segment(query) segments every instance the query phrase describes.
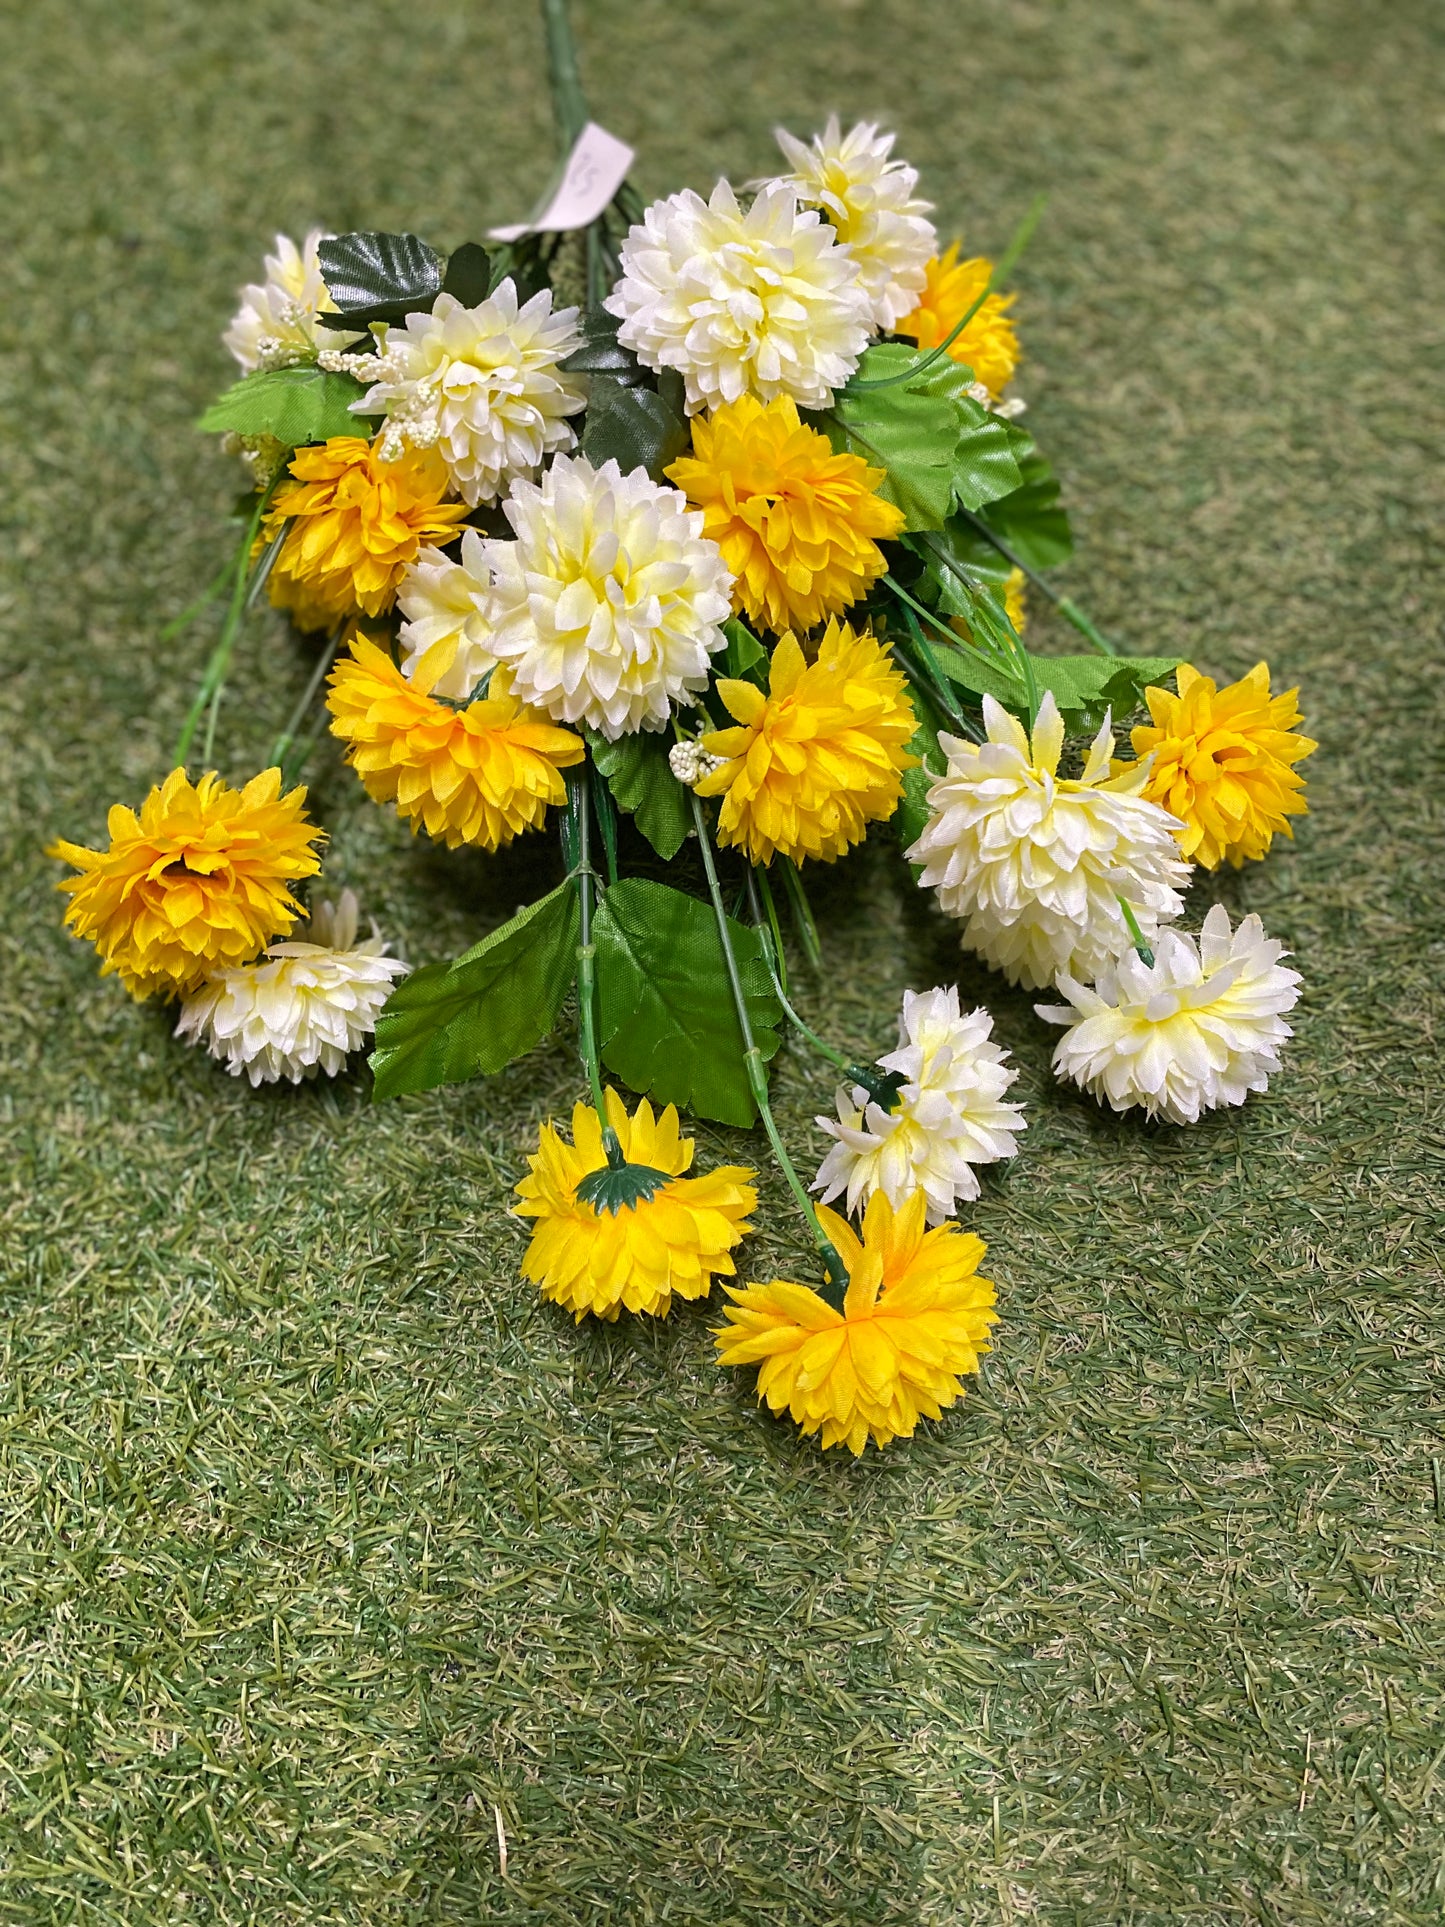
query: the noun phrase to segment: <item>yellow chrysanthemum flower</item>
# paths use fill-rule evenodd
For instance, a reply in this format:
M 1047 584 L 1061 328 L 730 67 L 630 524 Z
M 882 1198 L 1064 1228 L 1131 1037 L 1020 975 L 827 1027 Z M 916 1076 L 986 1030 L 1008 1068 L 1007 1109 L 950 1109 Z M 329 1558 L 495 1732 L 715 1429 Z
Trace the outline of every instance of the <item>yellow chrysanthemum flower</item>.
M 116 971 L 135 998 L 162 991 L 183 995 L 195 990 L 217 967 L 246 964 L 291 927 L 303 912 L 288 887 L 321 867 L 313 846 L 325 837 L 305 816 L 306 789 L 300 785 L 283 796 L 281 771 L 273 767 L 252 778 L 241 791 L 227 787 L 213 771 L 193 786 L 181 767 L 148 794 L 138 814 L 119 804 L 108 813 L 109 848 L 99 852 L 62 840 L 51 851 L 81 871 L 58 886 L 72 896 L 64 920 L 77 934 L 95 944 L 106 974 Z
M 926 1197 L 919 1191 L 897 1213 L 881 1192 L 869 1200 L 860 1240 L 842 1216 L 822 1206 L 818 1215 L 843 1260 L 850 1280 L 841 1313 L 810 1288 L 781 1280 L 728 1289 L 727 1325 L 714 1331 L 722 1365 L 759 1365 L 758 1392 L 774 1413 L 789 1412 L 805 1434 L 820 1433 L 824 1449 L 842 1443 L 859 1456 L 870 1436 L 880 1448 L 896 1437 L 911 1437 L 920 1416 L 935 1418 L 962 1395 L 961 1375 L 976 1372 L 996 1316 L 994 1284 L 976 1272 L 985 1244 L 952 1221 L 926 1229 Z
M 410 681 L 375 643 L 360 637 L 332 672 L 327 698 L 332 732 L 347 745 L 346 754 L 374 801 L 393 802 L 402 818 L 452 848 L 465 842 L 493 851 L 525 830 L 541 825 L 547 806 L 565 802 L 565 783 L 559 771 L 583 760 L 583 739 L 515 699 L 506 667 L 493 670 L 488 695 L 457 708 L 430 695 L 431 683 L 449 666 L 446 642 L 425 657 Z
M 703 533 L 717 544 L 734 579 L 733 605 L 770 630 L 809 629 L 854 603 L 888 567 L 877 541 L 894 538 L 903 528 L 904 513 L 876 492 L 886 473 L 850 453 L 835 454 L 826 436 L 802 424 L 794 400 L 784 396 L 766 404 L 748 394 L 693 422 L 693 453 L 674 462 L 665 473 L 704 514 Z
M 925 289 L 916 308 L 897 325 L 896 333 L 914 340 L 923 351 L 940 345 L 977 299 L 992 273 L 992 264 L 982 256 L 959 262 L 959 246 L 956 242 L 927 265 Z M 950 358 L 971 368 L 974 377 L 997 399 L 1014 374 L 1022 352 L 1008 311 L 1015 296 L 990 294 L 948 351 Z
M 569 1144 L 552 1124 L 544 1125 L 528 1176 L 517 1185 L 518 1215 L 537 1220 L 522 1266 L 523 1276 L 580 1319 L 588 1313 L 613 1322 L 622 1310 L 665 1317 L 674 1294 L 687 1300 L 706 1296 L 716 1275 L 736 1275 L 730 1252 L 751 1227 L 746 1220 L 756 1205 L 755 1172 L 742 1167 L 720 1167 L 698 1177 L 684 1177 L 693 1161 L 694 1141 L 680 1136 L 677 1109 L 670 1104 L 657 1118 L 645 1099 L 630 1120 L 616 1090 L 605 1093 L 608 1119 L 628 1162 L 672 1175 L 653 1195 L 614 1212 L 577 1200 L 578 1184 L 607 1165 L 599 1119 L 592 1106 L 578 1103 L 573 1112 L 573 1143 Z
M 454 539 L 469 510 L 464 503 L 444 500 L 448 486 L 447 470 L 435 451 L 409 451 L 393 462 L 381 460 L 372 444 L 362 437 L 339 437 L 297 451 L 290 464 L 291 480 L 276 490 L 263 524 L 261 541 L 268 541 L 289 521 L 292 525 L 270 573 L 268 588 L 272 604 L 289 612 L 301 630 L 325 628 L 358 611 L 374 617 L 391 609 L 403 574 L 427 544 L 442 545 Z
M 740 727 L 705 734 L 703 750 L 727 760 L 696 785 L 699 795 L 722 797 L 719 840 L 745 849 L 753 863 L 768 863 L 776 850 L 792 859 L 835 860 L 865 835 L 868 822 L 888 819 L 899 804 L 902 773 L 917 764 L 906 748 L 917 726 L 903 676 L 871 633 L 857 634 L 845 624 L 830 622 L 811 664 L 791 632 L 781 638 L 772 659 L 768 695 L 749 682 L 718 679 L 717 692 Z
M 1291 766 L 1316 750 L 1317 742 L 1295 732 L 1302 719 L 1295 689 L 1271 697 L 1269 667 L 1262 661 L 1241 680 L 1222 689 L 1186 664 L 1177 671 L 1178 696 L 1152 684 L 1144 689 L 1152 723 L 1132 729 L 1132 743 L 1137 758 L 1153 757 L 1142 795 L 1169 810 L 1184 826 L 1177 836 L 1183 854 L 1211 870 L 1227 859 L 1235 868 L 1266 855 L 1276 831 L 1293 836 L 1288 816 L 1307 813 L 1304 779 Z

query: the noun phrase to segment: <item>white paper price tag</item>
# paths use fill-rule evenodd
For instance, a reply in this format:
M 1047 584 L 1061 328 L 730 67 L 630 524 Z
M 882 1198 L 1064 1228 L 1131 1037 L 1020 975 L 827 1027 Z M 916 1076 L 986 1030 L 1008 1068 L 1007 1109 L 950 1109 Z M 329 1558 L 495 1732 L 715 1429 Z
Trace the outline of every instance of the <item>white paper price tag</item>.
M 579 135 L 568 158 L 562 180 L 542 212 L 529 222 L 490 229 L 489 238 L 507 243 L 532 232 L 562 232 L 584 227 L 600 216 L 622 184 L 634 158 L 634 150 L 595 122 L 589 122 Z

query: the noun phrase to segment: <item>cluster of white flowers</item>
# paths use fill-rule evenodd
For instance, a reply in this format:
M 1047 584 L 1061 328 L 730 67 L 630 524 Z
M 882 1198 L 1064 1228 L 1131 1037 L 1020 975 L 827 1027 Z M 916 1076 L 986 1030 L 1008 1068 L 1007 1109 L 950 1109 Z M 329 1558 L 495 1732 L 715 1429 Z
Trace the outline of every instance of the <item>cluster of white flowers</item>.
M 285 1078 L 296 1084 L 320 1071 L 334 1076 L 371 1034 L 394 981 L 410 967 L 385 953 L 385 944 L 373 924 L 371 937 L 358 943 L 358 903 L 349 888 L 335 905 L 323 902 L 312 911 L 308 939 L 272 944 L 261 961 L 222 969 L 183 1002 L 176 1035 L 201 1043 L 237 1077 L 245 1073 L 253 1087 Z
M 803 408 L 822 409 L 854 371 L 869 338 L 872 312 L 857 261 L 815 209 L 800 209 L 794 186 L 781 180 L 763 187 L 745 213 L 727 181 L 720 181 L 706 203 L 691 189 L 652 203 L 621 246 L 622 277 L 604 305 L 621 323 L 618 339 L 653 370 L 676 369 L 684 378 L 688 412 L 714 408 L 750 392 L 765 401 L 787 395 Z
M 524 702 L 567 724 L 586 723 L 612 740 L 631 731 L 662 728 L 676 703 L 687 705 L 707 684 L 710 658 L 726 646 L 721 625 L 730 614 L 732 578 L 716 544 L 702 535 L 703 513 L 691 510 L 681 492 L 653 482 L 642 467 L 624 476 L 614 460 L 597 469 L 583 458 L 557 457 L 538 484 L 518 483 L 504 507 L 516 540 L 487 542 L 481 551 L 493 580 L 489 648 L 512 669 L 512 690 Z
M 552 290 L 544 288 L 519 307 L 514 281 L 508 276 L 481 304 L 468 308 L 448 293 L 439 294 L 430 312 L 409 314 L 403 328 L 380 326 L 377 356 L 324 355 L 322 365 L 342 368 L 372 385 L 354 407 L 358 414 L 387 417 L 377 445 L 382 459 L 395 460 L 406 446 L 439 449 L 457 494 L 472 507 L 499 499 L 514 480 L 535 475 L 549 454 L 575 446 L 575 433 L 568 419 L 586 407 L 586 385 L 558 366 L 580 343 L 575 307 L 552 312 Z
M 1282 1016 L 1298 1002 L 1300 974 L 1281 965 L 1284 946 L 1267 938 L 1257 915 L 1246 916 L 1232 933 L 1228 912 L 1218 903 L 1207 913 L 1198 942 L 1174 928 L 1160 933 L 1152 966 L 1131 950 L 1100 971 L 1091 989 L 1062 974 L 1057 987 L 1068 1000 L 1065 1006 L 1036 1005 L 1040 1017 L 1068 1027 L 1054 1054 L 1054 1071 L 1122 1112 L 1135 1106 L 1175 1124 L 1194 1123 L 1207 1109 L 1243 1103 L 1250 1092 L 1262 1092 L 1279 1065 L 1278 1048 L 1292 1033 Z
M 930 1224 L 952 1217 L 959 1202 L 980 1195 L 975 1166 L 1014 1156 L 1017 1136 L 1025 1127 L 1022 1107 L 1003 1098 L 1019 1073 L 1007 1064 L 1007 1051 L 992 1041 L 992 1018 L 982 1007 L 962 1016 L 957 987 L 904 994 L 897 1050 L 877 1060 L 881 1069 L 903 1079 L 893 1108 L 887 1110 L 860 1085 L 837 1092 L 837 1120 L 819 1116 L 816 1123 L 837 1142 L 823 1161 L 813 1187 L 827 1202 L 846 1192 L 847 1210 L 855 1213 L 878 1191 L 897 1209 L 922 1190 Z
M 1013 981 L 1031 988 L 1057 987 L 1067 1005 L 1037 1005 L 1038 1015 L 1068 1028 L 1052 1060 L 1055 1073 L 1122 1111 L 1135 1106 L 1173 1123 L 1193 1123 L 1211 1107 L 1240 1104 L 1278 1068 L 1278 1046 L 1291 1034 L 1281 1017 L 1297 1001 L 1299 976 L 1280 966 L 1283 946 L 1267 938 L 1257 916 L 1248 916 L 1234 933 L 1222 905 L 1209 910 L 1198 942 L 1174 927 L 1191 867 L 1178 855 L 1176 818 L 1138 794 L 1148 776 L 1147 761 L 1112 777 L 1113 738 L 1107 719 L 1077 780 L 1058 777 L 1064 730 L 1052 695 L 1046 695 L 1031 735 L 990 697 L 983 699 L 988 740 L 980 746 L 942 735 L 949 769 L 928 788 L 929 821 L 908 855 L 947 913 L 963 921 L 963 943 Z M 862 1130 L 840 1107 L 840 1148 L 823 1168 L 831 1177 L 858 1168 L 840 1156 L 845 1143 L 863 1152 Z
M 927 216 L 932 206 L 916 196 L 918 173 L 902 161 L 890 158 L 895 135 L 880 134 L 875 124 L 861 123 L 844 136 L 837 116 L 807 145 L 780 127 L 775 135 L 792 172 L 784 178 L 803 204 L 823 213 L 855 260 L 874 328 L 891 330 L 914 309 L 925 286 L 927 262 L 937 253 L 937 233 Z
M 991 696 L 983 700 L 987 741 L 981 746 L 943 734 L 938 740 L 948 758 L 947 772 L 928 789 L 929 821 L 907 857 L 923 867 L 920 883 L 936 890 L 941 909 L 964 922 L 963 943 L 1016 983 L 1035 989 L 1051 985 L 1061 971 L 1090 979 L 1132 941 L 1119 898 L 1128 900 L 1146 937 L 1179 915 L 1190 867 L 1178 853 L 1175 818 L 1138 794 L 1148 774 L 1142 766 L 1115 778 L 1110 773 L 1114 739 L 1107 719 L 1096 737 L 1080 778 L 1057 776 L 1064 743 L 1063 721 L 1050 691 L 1040 706 L 1032 735 Z
M 463 702 L 498 661 L 491 648 L 492 618 L 491 577 L 485 560 L 483 536 L 469 527 L 462 534 L 460 560 L 433 546 L 424 546 L 402 578 L 396 597 L 403 619 L 398 636 L 402 674 L 414 679 L 425 661 L 424 684 L 433 695 Z
M 246 375 L 315 357 L 319 351 L 341 339 L 319 325 L 320 317 L 337 306 L 326 291 L 319 264 L 318 247 L 326 232 L 319 228 L 310 230 L 300 248 L 285 234 L 275 236 L 276 253 L 265 256 L 265 280 L 242 289 L 242 304 L 221 339 Z

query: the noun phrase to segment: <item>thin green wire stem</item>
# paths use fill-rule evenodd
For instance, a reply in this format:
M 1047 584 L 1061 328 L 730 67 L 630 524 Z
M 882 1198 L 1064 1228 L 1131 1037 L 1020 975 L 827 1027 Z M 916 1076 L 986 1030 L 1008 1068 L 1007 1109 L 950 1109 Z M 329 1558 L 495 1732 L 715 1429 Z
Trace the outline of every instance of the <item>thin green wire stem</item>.
M 164 643 L 174 640 L 221 592 L 234 566 L 232 558 L 228 557 L 221 565 L 207 587 L 185 609 L 163 626 L 159 632 L 159 640 Z
M 748 1082 L 776 1160 L 796 1200 L 815 1243 L 828 1285 L 823 1296 L 838 1309 L 847 1284 L 847 1271 L 836 1248 L 828 1238 L 784 1144 L 771 1111 L 762 1059 L 754 1038 L 716 870 L 707 821 L 700 802 L 695 793 L 690 796 L 694 821 L 732 994 L 744 1045 L 744 1063 Z
M 232 591 L 221 632 L 204 670 L 200 684 L 177 741 L 172 766 L 184 766 L 198 725 L 209 704 L 213 704 L 224 681 L 239 631 L 254 594 L 268 574 L 283 535 L 279 533 L 256 572 L 249 569 L 250 556 L 265 513 L 281 477 L 277 475 L 258 498 L 231 566 L 234 570 Z
M 770 930 L 759 895 L 759 884 L 766 888 L 766 875 L 751 865 L 747 877 L 747 890 L 750 910 L 761 937 L 765 963 L 772 981 L 774 992 L 788 1020 L 805 1040 L 826 1059 L 851 1075 L 852 1063 L 844 1054 L 831 1046 L 802 1019 L 790 1001 L 779 971 L 780 951 L 776 946 L 775 927 Z
M 294 706 L 286 722 L 271 748 L 268 760 L 271 765 L 281 765 L 286 778 L 285 759 L 295 740 L 296 734 L 339 650 L 345 627 L 344 622 L 337 625 L 319 656 L 303 691 Z
M 1057 608 L 1099 653 L 1113 658 L 1121 655 L 1118 646 L 1098 629 L 1087 615 L 1070 597 L 1061 595 L 1040 575 L 1021 559 L 1015 550 L 977 513 L 961 508 L 955 512 L 966 521 L 1036 589 Z
M 955 340 L 961 335 L 989 297 L 1017 263 L 1039 221 L 1047 201 L 1046 195 L 1038 195 L 1034 200 L 1017 228 L 998 264 L 993 269 L 981 293 L 944 340 L 905 369 L 887 377 L 850 381 L 844 392 L 855 394 L 881 390 L 913 380 L 945 356 Z
M 593 892 L 596 878 L 590 860 L 591 801 L 589 765 L 585 760 L 579 769 L 568 776 L 569 812 L 576 843 L 575 880 L 579 903 L 578 984 L 579 1051 L 583 1059 L 609 1167 L 616 1170 L 625 1163 L 621 1145 L 607 1115 L 596 1029 L 596 1006 L 595 945 L 592 938 Z

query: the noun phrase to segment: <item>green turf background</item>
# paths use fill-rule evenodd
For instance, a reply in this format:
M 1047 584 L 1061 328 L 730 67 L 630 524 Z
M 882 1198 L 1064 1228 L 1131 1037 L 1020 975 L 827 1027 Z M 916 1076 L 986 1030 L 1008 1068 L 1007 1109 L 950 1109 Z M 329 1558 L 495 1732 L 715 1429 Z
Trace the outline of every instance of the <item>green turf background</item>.
M 102 837 L 106 807 L 161 776 L 210 634 L 156 635 L 215 568 L 233 471 L 190 425 L 228 370 L 216 336 L 277 227 L 411 226 L 449 245 L 528 208 L 553 160 L 540 35 L 528 4 L 474 0 L 48 0 L 5 9 L 0 231 L 4 235 L 0 1063 L 0 1921 L 557 1923 L 1428 1922 L 1442 1914 L 1440 1282 L 1438 639 L 1425 530 L 1439 499 L 1437 351 L 1445 293 L 1428 183 L 1440 175 L 1439 12 L 1426 5 L 943 0 L 578 0 L 593 109 L 640 148 L 644 192 L 767 171 L 776 119 L 804 132 L 831 107 L 888 117 L 950 227 L 995 250 L 1039 189 L 1051 207 L 1018 276 L 1030 418 L 1064 474 L 1082 547 L 1066 583 L 1126 645 L 1233 675 L 1266 653 L 1321 739 L 1298 843 L 1194 896 L 1258 910 L 1295 951 L 1308 985 L 1286 1071 L 1265 1098 L 1186 1133 L 1123 1124 L 1053 1087 L 1029 1003 L 977 971 L 879 848 L 820 886 L 830 971 L 803 1001 L 850 1048 L 884 1047 L 900 989 L 953 979 L 994 1009 L 1032 1119 L 1022 1154 L 967 1218 L 988 1239 L 1005 1319 L 983 1381 L 945 1422 L 859 1465 L 801 1442 L 708 1363 L 707 1312 L 580 1333 L 516 1280 L 525 1231 L 503 1208 L 537 1123 L 578 1088 L 562 1044 L 495 1082 L 372 1110 L 365 1077 L 253 1095 L 171 1040 L 60 934 L 47 839 Z M 324 754 L 312 766 L 333 864 L 417 961 L 446 954 L 535 892 L 542 844 L 492 863 L 414 843 Z M 224 769 L 252 769 L 305 674 L 295 643 L 260 623 L 220 726 Z M 777 1076 L 784 1126 L 807 1157 L 827 1080 L 789 1054 Z M 775 1183 L 749 1269 L 804 1262 Z M 704 1130 L 703 1155 L 759 1156 L 760 1143 Z

